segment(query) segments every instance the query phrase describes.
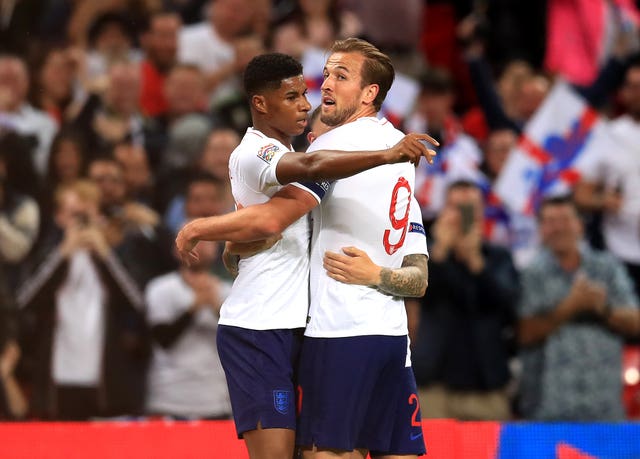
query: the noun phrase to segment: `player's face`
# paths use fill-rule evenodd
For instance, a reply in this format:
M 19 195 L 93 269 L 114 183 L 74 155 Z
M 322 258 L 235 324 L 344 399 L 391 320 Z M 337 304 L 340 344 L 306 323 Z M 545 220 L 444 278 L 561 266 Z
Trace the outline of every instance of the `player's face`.
M 269 116 L 269 122 L 272 128 L 281 134 L 288 137 L 295 136 L 302 134 L 308 122 L 308 113 L 311 107 L 306 97 L 307 87 L 302 75 L 289 78 L 282 80 L 280 88 L 269 92 L 265 94 L 265 102 Z
M 363 106 L 363 95 L 367 88 L 363 88 L 361 73 L 365 57 L 358 53 L 348 53 L 336 52 L 329 57 L 324 69 L 324 81 L 321 87 L 322 94 L 321 119 L 323 123 L 333 127 L 344 124 L 355 119 L 356 115 Z

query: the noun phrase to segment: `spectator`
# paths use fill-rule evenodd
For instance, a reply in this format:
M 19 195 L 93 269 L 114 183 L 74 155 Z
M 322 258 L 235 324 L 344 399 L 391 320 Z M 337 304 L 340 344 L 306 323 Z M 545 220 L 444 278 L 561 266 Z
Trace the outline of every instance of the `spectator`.
M 517 274 L 508 250 L 482 240 L 482 192 L 473 182 L 455 182 L 448 188 L 445 206 L 432 228 L 433 241 L 430 245 L 429 290 L 417 306 L 421 312 L 412 358 L 422 404 L 425 408 L 424 416 L 435 418 L 453 418 L 469 420 L 505 420 L 510 418 L 510 400 L 506 389 L 510 378 L 509 364 L 510 350 L 509 334 L 514 323 L 518 286 Z M 417 308 L 413 300 L 407 300 L 409 310 Z
M 569 198 L 557 197 L 544 200 L 539 210 L 539 226 L 543 249 L 529 267 L 522 272 L 523 291 L 519 308 L 519 339 L 523 366 L 520 407 L 523 416 L 528 419 L 562 421 L 614 421 L 623 419 L 621 365 L 623 337 L 637 335 L 640 331 L 640 315 L 632 284 L 623 266 L 611 254 L 594 251 L 580 242 L 583 229 L 576 207 Z
M 217 353 L 216 342 L 217 323 L 220 307 L 230 287 L 227 283 L 209 273 L 209 269 L 216 258 L 219 247 L 217 243 L 204 242 L 197 247 L 198 261 L 177 271 L 159 277 L 151 281 L 146 291 L 147 315 L 154 341 L 152 362 L 149 373 L 148 384 L 149 389 L 146 407 L 147 413 L 167 415 L 180 418 L 230 419 L 231 409 L 224 373 Z
M 27 100 L 29 84 L 29 71 L 27 65 L 23 59 L 16 56 L 0 55 L 0 128 L 14 131 L 23 136 L 30 136 L 33 140 L 32 156 L 34 168 L 42 180 L 46 174 L 46 168 L 51 142 L 57 130 L 56 122 L 48 115 L 30 105 Z
M 541 73 L 533 74 L 522 81 L 518 96 L 511 107 L 504 105 L 509 99 L 501 100 L 496 90 L 488 64 L 484 57 L 484 43 L 480 37 L 475 36 L 474 26 L 463 27 L 460 38 L 465 42 L 466 48 L 465 53 L 472 81 L 488 125 L 490 129 L 502 129 L 506 128 L 521 133 L 525 124 L 541 104 L 549 91 L 550 87 L 550 80 Z M 588 87 L 573 86 L 575 90 L 581 94 L 592 107 L 599 108 L 605 105 L 610 94 L 619 83 L 620 76 L 623 72 L 624 62 L 629 52 L 629 46 L 621 45 L 616 48 L 616 52 L 605 64 L 600 71 L 597 79 Z
M 140 93 L 140 69 L 138 65 L 120 60 L 109 67 L 107 86 L 101 94 L 93 93 L 87 100 L 72 125 L 74 129 L 84 133 L 87 137 L 89 151 L 96 152 L 110 152 L 117 143 L 125 142 L 144 147 L 148 155 L 148 161 L 153 168 L 159 161 L 159 151 L 155 141 L 154 132 L 141 114 L 139 105 Z
M 71 119 L 73 109 L 77 109 L 76 99 L 79 95 L 77 68 L 73 51 L 62 47 L 49 47 L 41 50 L 32 67 L 32 82 L 30 86 L 30 100 L 35 107 L 45 112 L 60 125 Z
M 7 180 L 11 173 L 7 159 L 7 152 L 0 148 L 0 268 L 5 274 L 8 285 L 13 292 L 17 286 L 21 264 L 30 252 L 38 234 L 40 219 L 39 207 L 34 199 L 15 190 Z
M 178 15 L 168 12 L 158 12 L 149 18 L 147 30 L 143 31 L 142 40 L 146 58 L 141 62 L 142 83 L 141 100 L 140 105 L 145 116 L 157 116 L 166 113 L 167 105 L 163 90 L 166 76 L 176 62 L 177 58 L 178 34 L 181 27 L 181 21 Z
M 206 172 L 195 172 L 186 187 L 186 191 L 185 195 L 176 196 L 172 202 L 165 219 L 168 227 L 176 234 L 179 230 L 186 222 L 189 214 L 191 218 L 199 218 L 222 214 L 227 212 L 229 208 L 225 206 L 226 202 L 225 198 L 228 191 L 228 183 Z
M 627 113 L 610 123 L 610 133 L 614 141 L 613 147 L 604 148 L 596 152 L 592 160 L 584 163 L 581 169 L 582 177 L 575 190 L 576 203 L 583 209 L 603 213 L 602 228 L 607 249 L 624 262 L 634 283 L 636 293 L 640 294 L 640 153 L 637 140 L 640 136 L 640 61 L 630 66 L 626 73 L 620 97 Z
M 96 416 L 109 416 L 138 413 L 141 407 L 145 359 L 145 338 L 142 313 L 142 296 L 131 276 L 114 255 L 100 227 L 99 202 L 99 189 L 89 182 L 81 181 L 61 187 L 56 193 L 56 225 L 42 247 L 43 261 L 19 290 L 17 297 L 26 328 L 21 335 L 27 340 L 24 344 L 31 360 L 31 380 L 34 391 L 33 407 L 35 415 L 44 419 L 83 420 Z
M 173 236 L 160 222 L 160 216 L 149 207 L 131 200 L 127 197 L 122 166 L 113 157 L 96 158 L 88 167 L 88 176 L 101 190 L 100 206 L 105 217 L 105 237 L 128 271 L 138 284 L 144 288 L 150 279 L 175 269 L 176 261 L 172 256 Z
M 69 128 L 63 128 L 57 133 L 52 142 L 47 169 L 47 176 L 44 187 L 44 192 L 40 200 L 41 206 L 42 223 L 47 233 L 48 225 L 52 223 L 53 219 L 53 198 L 57 187 L 63 184 L 69 184 L 85 176 L 88 159 L 88 153 L 86 149 L 84 137 L 79 133 Z
M 212 127 L 212 121 L 206 113 L 207 103 L 207 94 L 205 77 L 197 66 L 186 64 L 179 64 L 172 69 L 167 76 L 164 87 L 164 93 L 167 104 L 167 110 L 164 116 L 157 118 L 158 125 L 164 134 L 168 137 L 161 160 L 161 174 L 170 174 L 193 165 L 201 151 Z
M 134 48 L 134 33 L 132 23 L 126 13 L 115 11 L 107 11 L 95 17 L 83 38 L 75 43 L 80 44 L 86 36 L 88 51 L 86 55 L 86 77 L 89 81 L 103 77 L 115 62 L 124 61 L 137 62 L 141 60 L 141 52 Z M 77 9 L 82 9 L 82 5 Z
M 482 155 L 474 140 L 462 132 L 460 124 L 453 111 L 453 105 L 455 98 L 453 83 L 449 74 L 445 70 L 433 68 L 424 73 L 420 81 L 421 91 L 414 110 L 406 122 L 406 130 L 413 132 L 426 132 L 441 142 L 441 147 L 433 165 L 422 164 L 416 171 L 415 195 L 421 207 L 427 226 L 434 220 L 443 205 L 446 188 L 448 184 L 458 179 L 476 179 Z
M 127 199 L 149 205 L 152 201 L 153 193 L 153 177 L 147 160 L 147 156 L 143 148 L 129 143 L 120 143 L 114 148 L 113 155 L 116 160 L 122 167 L 125 186 L 125 192 Z
M 254 56 L 263 52 L 262 40 L 259 36 L 252 34 L 253 16 L 252 2 L 248 0 L 210 0 L 209 5 L 209 12 L 208 21 L 185 27 L 181 32 L 179 39 L 179 62 L 195 64 L 206 74 L 209 91 L 213 93 L 213 103 L 219 102 L 224 98 L 232 96 L 239 91 L 239 82 L 237 77 Z

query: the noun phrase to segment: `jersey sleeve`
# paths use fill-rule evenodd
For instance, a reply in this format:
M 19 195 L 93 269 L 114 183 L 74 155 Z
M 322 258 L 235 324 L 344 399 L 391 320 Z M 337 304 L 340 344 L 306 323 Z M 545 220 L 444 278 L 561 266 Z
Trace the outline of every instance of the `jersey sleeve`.
M 426 232 L 423 223 L 421 209 L 415 197 L 412 197 L 409 218 L 406 240 L 403 249 L 404 255 L 419 254 L 423 254 L 429 256 L 426 241 Z
M 264 192 L 271 187 L 283 185 L 278 182 L 276 172 L 277 164 L 288 151 L 272 143 L 268 143 L 252 149 L 246 149 L 238 157 L 237 171 L 234 171 L 248 187 L 257 192 Z

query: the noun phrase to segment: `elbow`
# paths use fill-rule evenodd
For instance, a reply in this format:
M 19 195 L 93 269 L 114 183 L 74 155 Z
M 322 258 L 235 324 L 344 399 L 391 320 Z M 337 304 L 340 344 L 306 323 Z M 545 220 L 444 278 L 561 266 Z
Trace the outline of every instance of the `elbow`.
M 256 239 L 266 239 L 277 235 L 281 233 L 285 230 L 287 226 L 281 219 L 274 215 L 267 215 L 256 223 L 255 234 L 259 237 Z
M 425 280 L 419 288 L 416 296 L 414 296 L 420 298 L 424 296 L 425 296 L 428 286 L 428 281 L 426 278 Z

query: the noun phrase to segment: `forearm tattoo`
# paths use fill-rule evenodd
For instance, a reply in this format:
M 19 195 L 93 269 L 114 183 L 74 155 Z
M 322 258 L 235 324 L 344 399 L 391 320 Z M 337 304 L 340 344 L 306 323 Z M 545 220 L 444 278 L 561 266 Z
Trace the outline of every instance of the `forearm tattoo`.
M 407 297 L 419 297 L 423 296 L 427 285 L 428 277 L 427 256 L 422 254 L 412 254 L 404 257 L 402 267 L 396 269 L 382 268 L 381 273 L 381 281 L 377 289 L 394 296 Z

